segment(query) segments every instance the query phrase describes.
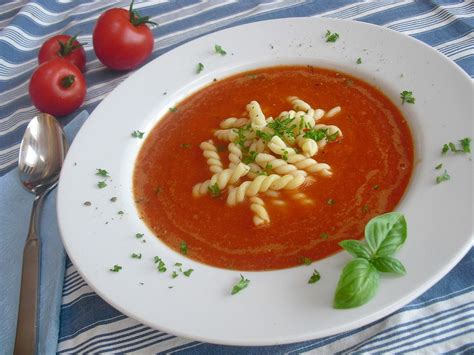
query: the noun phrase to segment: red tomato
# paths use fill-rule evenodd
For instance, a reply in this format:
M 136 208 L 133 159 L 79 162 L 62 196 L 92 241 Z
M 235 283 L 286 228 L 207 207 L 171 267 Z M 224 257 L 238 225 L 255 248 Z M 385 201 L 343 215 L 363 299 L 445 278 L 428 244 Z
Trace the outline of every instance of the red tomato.
M 127 70 L 132 69 L 143 63 L 150 55 L 153 49 L 154 41 L 152 31 L 145 25 L 148 23 L 155 24 L 146 17 L 141 17 L 133 8 L 133 0 L 129 10 L 118 8 L 109 9 L 100 16 L 93 31 L 93 46 L 96 55 L 101 62 L 108 67 L 118 70 Z
M 33 103 L 38 110 L 57 116 L 64 116 L 76 110 L 82 103 L 86 94 L 86 82 L 80 70 L 73 64 L 67 60 L 62 58 L 56 58 L 41 64 L 35 71 L 30 79 L 29 88 L 29 93 Z
M 78 67 L 82 72 L 85 69 L 86 57 L 84 49 L 80 43 L 76 40 L 76 36 L 62 35 L 57 35 L 48 39 L 41 47 L 38 56 L 39 65 L 54 58 L 61 57 L 69 61 Z

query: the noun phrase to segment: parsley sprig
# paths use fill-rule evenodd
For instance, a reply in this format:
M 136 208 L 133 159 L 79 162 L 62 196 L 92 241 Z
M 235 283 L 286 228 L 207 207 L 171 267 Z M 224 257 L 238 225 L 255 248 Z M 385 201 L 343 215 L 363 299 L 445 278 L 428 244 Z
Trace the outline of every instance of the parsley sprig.
M 404 102 L 414 104 L 415 102 L 415 97 L 413 96 L 413 92 L 411 91 L 404 90 L 404 91 L 400 93 L 401 101 L 402 99 L 402 104 L 406 103 Z
M 214 47 L 215 52 L 223 56 L 224 56 L 228 53 L 221 47 L 223 46 L 216 44 Z
M 247 288 L 250 283 L 250 280 L 246 279 L 241 273 L 241 277 L 240 281 L 235 284 L 232 289 L 231 294 L 232 295 L 233 295 L 241 291 L 246 288 Z
M 331 33 L 330 29 L 329 31 L 328 29 L 325 35 L 326 41 L 327 42 L 336 42 L 339 38 L 339 34 L 337 33 Z

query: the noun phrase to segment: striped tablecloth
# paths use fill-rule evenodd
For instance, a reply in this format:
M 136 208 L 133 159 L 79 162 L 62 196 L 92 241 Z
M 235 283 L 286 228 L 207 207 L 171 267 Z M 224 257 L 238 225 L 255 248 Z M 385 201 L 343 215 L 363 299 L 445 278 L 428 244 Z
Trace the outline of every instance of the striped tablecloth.
M 173 336 L 147 327 L 121 314 L 98 297 L 80 277 L 72 264 L 68 262 L 64 282 L 58 351 L 62 353 L 105 352 L 137 352 L 146 353 L 169 352 L 232 353 L 252 352 L 273 353 L 319 351 L 323 353 L 344 352 L 397 352 L 438 353 L 443 352 L 474 353 L 474 251 L 472 250 L 455 269 L 431 289 L 410 304 L 386 318 L 357 330 L 326 338 L 286 346 L 245 348 L 211 345 Z M 153 29 L 155 37 L 154 58 L 189 40 L 217 30 L 246 23 L 276 18 L 310 16 L 320 16 L 363 21 L 383 26 L 412 36 L 430 45 L 454 61 L 472 77 L 474 76 L 474 1 L 380 1 L 364 2 L 333 0 L 309 2 L 297 0 L 275 1 L 204 1 L 182 0 L 173 2 L 151 1 L 139 2 L 136 7 L 160 25 Z M 48 37 L 58 33 L 79 34 L 79 40 L 83 43 L 87 54 L 87 73 L 88 92 L 83 108 L 91 112 L 110 91 L 132 73 L 106 71 L 93 53 L 91 35 L 97 16 L 110 7 L 127 7 L 129 2 L 119 1 L 20 0 L 10 1 L 0 0 L 0 177 L 15 166 L 21 137 L 28 121 L 35 112 L 28 95 L 28 80 L 37 63 L 36 58 L 39 47 Z

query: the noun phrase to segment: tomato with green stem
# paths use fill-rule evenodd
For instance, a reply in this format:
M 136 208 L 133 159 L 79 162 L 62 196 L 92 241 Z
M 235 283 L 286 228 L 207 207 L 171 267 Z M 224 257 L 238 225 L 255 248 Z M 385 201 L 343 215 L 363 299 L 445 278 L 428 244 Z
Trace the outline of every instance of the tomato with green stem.
M 120 8 L 112 8 L 103 13 L 99 18 L 93 32 L 93 45 L 96 56 L 103 64 L 110 68 L 117 70 L 130 70 L 140 65 L 149 57 L 152 52 L 154 43 L 153 34 L 147 24 L 157 25 L 150 20 L 148 16 L 141 17 L 137 11 L 133 9 L 133 0 L 128 10 Z
M 72 36 L 66 35 L 57 35 L 50 38 L 42 45 L 38 54 L 38 61 L 40 65 L 45 62 L 58 57 L 63 58 L 69 61 L 73 64 L 76 65 L 79 70 L 84 71 L 86 60 L 86 55 L 83 47 L 81 43 L 77 41 L 77 35 Z
M 32 101 L 35 107 L 42 112 L 48 113 L 57 116 L 64 116 L 76 110 L 83 103 L 86 93 L 86 82 L 80 70 L 73 64 L 67 60 L 62 58 L 56 58 L 41 64 L 34 72 L 30 80 L 29 87 L 29 93 Z

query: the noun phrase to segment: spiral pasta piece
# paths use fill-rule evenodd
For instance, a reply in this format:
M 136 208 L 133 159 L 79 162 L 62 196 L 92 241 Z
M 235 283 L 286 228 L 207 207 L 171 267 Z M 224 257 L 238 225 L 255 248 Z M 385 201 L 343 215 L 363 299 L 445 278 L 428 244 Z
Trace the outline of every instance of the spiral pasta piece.
M 224 129 L 235 128 L 239 128 L 245 126 L 250 121 L 246 118 L 237 118 L 231 117 L 221 121 L 220 126 L 220 128 Z
M 300 170 L 295 166 L 282 159 L 279 159 L 270 154 L 258 153 L 254 161 L 262 167 L 265 168 L 271 165 L 271 169 L 278 174 L 284 175 L 291 174 L 300 174 L 306 177 L 306 172 Z
M 222 171 L 223 167 L 219 154 L 217 153 L 217 149 L 212 140 L 207 140 L 209 141 L 201 142 L 200 147 L 203 151 L 203 156 L 207 159 L 207 163 L 211 172 L 214 173 L 218 173 Z
M 333 125 L 318 124 L 313 127 L 316 129 L 327 129 L 328 134 L 331 135 L 335 134 L 337 131 L 338 135 L 338 136 L 342 137 L 343 135 L 341 130 L 337 126 Z
M 242 177 L 246 175 L 250 171 L 250 167 L 240 162 L 235 168 L 230 169 L 226 169 L 219 173 L 213 175 L 210 180 L 210 185 L 217 184 L 218 188 L 222 190 L 229 184 L 234 184 Z
M 265 115 L 264 115 L 258 102 L 256 101 L 251 101 L 246 107 L 249 114 L 250 119 L 252 127 L 255 129 L 261 129 L 265 127 L 266 126 L 266 122 Z
M 315 155 L 318 151 L 318 145 L 316 141 L 310 138 L 306 138 L 302 135 L 301 135 L 297 137 L 296 141 L 299 146 L 303 152 L 303 153 L 306 157 L 310 157 Z
M 296 151 L 292 148 L 287 146 L 285 142 L 279 137 L 277 136 L 273 136 L 267 146 L 272 152 L 281 156 L 287 155 L 287 156 L 291 155 L 296 154 Z
M 311 158 L 306 157 L 300 154 L 295 154 L 288 157 L 288 163 L 295 165 L 298 169 L 306 171 L 310 173 L 319 173 L 324 176 L 331 176 L 332 174 L 331 169 L 329 165 L 325 163 L 319 163 L 315 160 Z
M 305 177 L 301 175 L 288 175 L 280 176 L 276 174 L 272 174 L 268 176 L 262 175 L 257 176 L 253 181 L 247 181 L 243 182 L 228 193 L 227 204 L 232 206 L 243 201 L 246 196 L 249 197 L 265 192 L 270 189 L 275 190 L 283 190 L 281 189 L 290 190 L 295 189 L 302 185 L 305 181 Z
M 334 107 L 328 111 L 325 115 L 326 118 L 330 118 L 335 116 L 336 115 L 340 112 L 341 112 L 341 107 L 339 106 L 335 106 L 337 107 Z
M 210 185 L 210 180 L 207 180 L 201 183 L 198 183 L 193 186 L 192 195 L 195 197 L 199 197 L 207 194 L 208 193 L 208 189 Z
M 261 225 L 270 223 L 270 219 L 267 211 L 265 207 L 264 201 L 260 198 L 255 196 L 250 198 L 250 209 L 254 212 L 253 221 L 256 226 L 260 226 Z
M 232 142 L 228 144 L 229 157 L 229 168 L 233 168 L 237 166 L 241 161 L 242 156 L 242 152 L 239 146 L 233 142 Z
M 317 110 L 311 109 L 308 112 L 308 114 L 312 116 L 315 122 L 321 119 L 325 116 L 326 112 L 324 110 L 320 109 L 315 109 Z
M 235 129 L 222 129 L 220 130 L 216 130 L 214 133 L 214 134 L 219 140 L 233 142 L 237 140 L 238 138 L 238 133 L 233 130 Z
M 312 108 L 311 107 L 309 104 L 295 96 L 291 96 L 286 99 L 293 105 L 294 110 L 300 110 L 308 112 L 307 111 Z

